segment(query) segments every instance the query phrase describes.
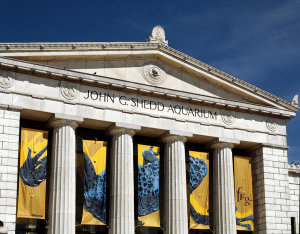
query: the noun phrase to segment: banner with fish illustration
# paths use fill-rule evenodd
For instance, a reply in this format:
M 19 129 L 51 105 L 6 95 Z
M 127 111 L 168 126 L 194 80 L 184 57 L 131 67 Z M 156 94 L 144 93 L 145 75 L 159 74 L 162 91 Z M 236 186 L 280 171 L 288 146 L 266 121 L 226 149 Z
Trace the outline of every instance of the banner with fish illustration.
M 156 227 L 160 227 L 160 222 L 159 199 L 159 181 L 160 159 L 160 148 L 155 146 L 146 145 L 138 144 L 138 225 L 141 226 Z
M 88 225 L 106 225 L 106 171 L 107 149 L 107 142 L 103 141 L 87 140 L 82 140 L 83 147 L 84 167 L 84 191 L 83 212 L 81 224 Z
M 190 179 L 190 229 L 210 229 L 209 222 L 209 215 L 208 211 L 209 207 L 209 154 L 205 152 L 189 151 L 189 157 Z
M 251 158 L 248 157 L 234 156 L 234 169 L 235 191 L 236 218 L 237 230 L 243 230 L 254 231 L 254 219 L 253 212 L 254 211 L 253 204 L 253 194 L 252 179 Z
M 18 203 L 17 216 L 19 218 L 24 218 L 45 219 L 46 182 L 47 162 L 47 154 L 48 136 L 48 132 L 46 131 L 31 129 L 21 128 L 20 160 L 19 177 Z

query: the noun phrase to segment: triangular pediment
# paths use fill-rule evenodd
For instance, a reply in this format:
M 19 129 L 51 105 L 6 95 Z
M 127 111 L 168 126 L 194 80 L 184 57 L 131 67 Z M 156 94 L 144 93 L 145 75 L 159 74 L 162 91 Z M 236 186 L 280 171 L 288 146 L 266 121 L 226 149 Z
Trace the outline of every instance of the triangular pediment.
M 208 103 L 214 100 L 226 105 L 232 106 L 237 105 L 233 103 L 251 104 L 250 110 L 254 106 L 263 106 L 275 109 L 279 111 L 296 112 L 298 107 L 286 101 L 237 78 L 229 75 L 201 62 L 187 56 L 165 45 L 163 46 L 158 43 L 112 43 L 105 46 L 98 47 L 104 44 L 84 44 L 82 49 L 74 52 L 74 45 L 68 49 L 60 50 L 59 47 L 67 46 L 68 43 L 57 44 L 53 43 L 50 51 L 45 48 L 35 51 L 30 50 L 24 53 L 24 47 L 21 53 L 18 48 L 1 53 L 1 43 L 0 46 L 0 56 L 8 56 L 20 60 L 25 60 L 33 64 L 39 64 L 43 67 L 58 68 L 64 71 L 72 71 L 97 77 L 99 76 L 140 85 L 150 87 L 154 90 L 160 90 L 159 93 L 164 89 L 171 97 L 180 93 L 197 99 L 197 95 L 200 99 L 208 99 Z M 158 78 L 163 80 L 160 82 L 155 82 Z M 31 47 L 27 45 L 23 46 Z

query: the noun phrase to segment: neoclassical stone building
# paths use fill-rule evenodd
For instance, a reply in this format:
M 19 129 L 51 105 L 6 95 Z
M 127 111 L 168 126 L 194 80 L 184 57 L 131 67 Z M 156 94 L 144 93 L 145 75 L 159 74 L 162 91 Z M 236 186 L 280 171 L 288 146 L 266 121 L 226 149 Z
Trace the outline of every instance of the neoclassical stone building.
M 35 231 L 48 229 L 48 233 L 83 233 L 77 220 L 81 187 L 77 182 L 76 165 L 76 137 L 93 136 L 108 141 L 108 203 L 107 227 L 103 229 L 85 228 L 86 233 L 151 233 L 183 234 L 188 233 L 213 233 L 208 230 L 195 232 L 189 229 L 189 203 L 186 163 L 186 153 L 192 148 L 198 148 L 210 154 L 210 206 L 209 211 L 210 229 L 219 234 L 236 233 L 236 227 L 233 158 L 235 154 L 251 158 L 254 212 L 254 233 L 291 233 L 293 227 L 299 231 L 299 183 L 300 167 L 288 164 L 286 122 L 295 117 L 298 107 L 298 96 L 291 102 L 287 101 L 189 56 L 168 46 L 163 29 L 158 25 L 147 42 L 69 43 L 0 43 L 0 219 L 9 233 Z M 46 221 L 24 220 L 17 218 L 20 128 L 45 129 L 49 132 L 46 209 Z M 134 147 L 138 142 L 154 142 L 162 148 L 162 172 L 160 213 L 161 229 L 138 231 L 136 219 L 136 193 Z

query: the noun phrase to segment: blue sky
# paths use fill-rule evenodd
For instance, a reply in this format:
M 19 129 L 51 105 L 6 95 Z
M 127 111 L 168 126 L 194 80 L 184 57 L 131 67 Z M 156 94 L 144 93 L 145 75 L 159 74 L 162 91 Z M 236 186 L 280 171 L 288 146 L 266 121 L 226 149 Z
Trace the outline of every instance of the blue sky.
M 163 25 L 170 46 L 237 77 L 242 79 L 287 100 L 291 100 L 296 93 L 300 93 L 300 0 L 254 0 L 250 1 L 232 0 L 224 1 L 220 0 L 212 1 L 207 0 L 197 1 L 93 1 L 89 0 L 81 1 L 31 1 L 12 0 L 1 2 L 0 26 L 0 42 L 25 42 L 110 41 L 145 41 L 149 36 L 153 27 L 158 24 Z M 288 150 L 289 161 L 300 161 L 300 117 L 298 116 L 287 123 L 289 152 Z

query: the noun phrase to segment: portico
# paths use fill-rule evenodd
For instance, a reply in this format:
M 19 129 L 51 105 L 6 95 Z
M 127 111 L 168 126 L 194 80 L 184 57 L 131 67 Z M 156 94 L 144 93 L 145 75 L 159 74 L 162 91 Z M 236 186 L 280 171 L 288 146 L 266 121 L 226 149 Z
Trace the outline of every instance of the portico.
M 164 37 L 160 38 L 154 31 L 150 42 L 124 43 L 64 43 L 0 44 L 0 95 L 1 169 L 1 182 L 8 185 L 1 190 L 0 200 L 5 212 L 0 213 L 0 218 L 13 234 L 15 229 L 17 196 L 19 130 L 25 120 L 42 123 L 52 132 L 48 220 L 48 233 L 75 233 L 76 205 L 76 167 L 74 159 L 76 152 L 76 128 L 94 129 L 103 133 L 110 142 L 110 167 L 108 233 L 135 233 L 135 185 L 133 141 L 134 136 L 152 137 L 163 145 L 164 167 L 164 180 L 161 226 L 165 233 L 179 234 L 188 233 L 189 221 L 186 170 L 186 141 L 206 148 L 212 155 L 212 200 L 210 222 L 211 229 L 218 233 L 236 233 L 236 225 L 233 162 L 234 150 L 242 151 L 252 158 L 254 202 L 254 233 L 283 233 L 291 228 L 290 218 L 300 214 L 290 213 L 286 129 L 286 121 L 294 117 L 298 109 L 297 98 L 293 102 L 289 102 L 188 56 L 168 46 Z M 276 177 L 277 173 L 284 178 L 279 182 Z M 275 186 L 280 186 L 283 190 L 277 190 Z M 271 221 L 277 219 L 276 224 Z

